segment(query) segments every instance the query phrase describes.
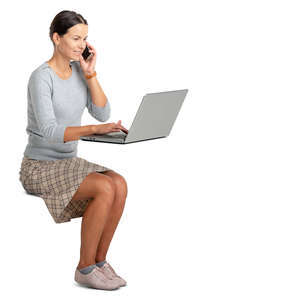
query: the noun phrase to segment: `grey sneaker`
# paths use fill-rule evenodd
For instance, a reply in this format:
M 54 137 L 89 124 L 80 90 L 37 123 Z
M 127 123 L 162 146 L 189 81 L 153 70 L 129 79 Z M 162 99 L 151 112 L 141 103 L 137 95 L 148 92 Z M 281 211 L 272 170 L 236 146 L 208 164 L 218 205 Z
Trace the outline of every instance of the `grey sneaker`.
M 91 288 L 106 290 L 114 290 L 120 287 L 118 280 L 115 280 L 107 278 L 101 270 L 97 267 L 95 267 L 91 272 L 87 274 L 82 274 L 76 267 L 75 276 L 75 281 L 80 284 Z
M 107 262 L 105 262 L 103 266 L 99 268 L 104 273 L 107 278 L 114 280 L 118 282 L 120 287 L 122 286 L 126 286 L 126 281 L 118 275 L 116 273 L 109 263 Z

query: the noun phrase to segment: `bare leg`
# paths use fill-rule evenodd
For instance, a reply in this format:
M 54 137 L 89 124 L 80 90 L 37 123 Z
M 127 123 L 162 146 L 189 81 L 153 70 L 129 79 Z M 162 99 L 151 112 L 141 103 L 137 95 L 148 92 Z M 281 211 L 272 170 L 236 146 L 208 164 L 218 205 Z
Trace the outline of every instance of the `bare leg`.
M 115 195 L 113 203 L 107 220 L 102 234 L 99 242 L 97 251 L 96 256 L 96 262 L 104 261 L 106 258 L 107 252 L 110 244 L 123 212 L 127 195 L 127 184 L 125 180 L 122 176 L 117 173 L 113 171 L 107 171 L 102 174 L 108 175 L 107 176 L 111 177 L 115 185 Z
M 110 211 L 115 195 L 115 189 L 112 180 L 107 176 L 97 173 L 90 173 L 84 180 L 72 199 L 74 201 L 81 199 L 91 199 L 82 217 L 81 232 L 81 238 L 80 259 L 77 268 L 80 269 L 92 264 L 95 264 L 95 260 L 97 249 L 97 247 Z

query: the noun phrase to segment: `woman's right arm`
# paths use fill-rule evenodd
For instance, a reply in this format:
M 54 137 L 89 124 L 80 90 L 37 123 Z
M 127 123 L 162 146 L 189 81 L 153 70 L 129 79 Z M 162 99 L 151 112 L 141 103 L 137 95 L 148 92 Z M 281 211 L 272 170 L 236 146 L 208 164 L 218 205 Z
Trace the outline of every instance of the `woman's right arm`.
M 64 134 L 64 143 L 67 142 L 77 140 L 82 136 L 90 135 L 95 133 L 94 129 L 94 125 L 89 125 L 85 126 L 69 127 L 68 127 L 65 129 Z
M 80 126 L 74 127 L 67 127 L 64 132 L 64 142 L 72 141 L 77 140 L 82 136 L 84 136 L 94 134 L 105 134 L 111 132 L 118 132 L 121 130 L 125 132 L 125 133 L 129 133 L 127 129 L 121 125 L 121 121 L 120 120 L 116 123 L 111 123 L 95 125 Z

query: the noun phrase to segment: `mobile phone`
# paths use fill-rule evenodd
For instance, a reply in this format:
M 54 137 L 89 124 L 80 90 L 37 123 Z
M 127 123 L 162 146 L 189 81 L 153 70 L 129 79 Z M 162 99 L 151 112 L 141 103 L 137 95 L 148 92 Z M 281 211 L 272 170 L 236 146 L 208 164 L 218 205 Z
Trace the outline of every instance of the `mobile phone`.
M 82 55 L 85 61 L 86 59 L 87 61 L 87 59 L 91 54 L 91 52 L 90 52 L 88 47 L 86 46 L 85 50 L 83 51 Z

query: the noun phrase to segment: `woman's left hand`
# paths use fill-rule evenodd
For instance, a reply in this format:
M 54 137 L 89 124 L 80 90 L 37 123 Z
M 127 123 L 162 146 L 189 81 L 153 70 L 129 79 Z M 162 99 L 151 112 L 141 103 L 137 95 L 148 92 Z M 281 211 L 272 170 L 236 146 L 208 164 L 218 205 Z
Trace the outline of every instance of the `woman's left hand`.
M 88 42 L 86 42 L 87 45 L 91 54 L 86 61 L 83 57 L 82 54 L 81 54 L 79 58 L 80 60 L 80 65 L 82 70 L 85 75 L 91 75 L 95 70 L 96 61 L 97 55 L 96 49 Z

